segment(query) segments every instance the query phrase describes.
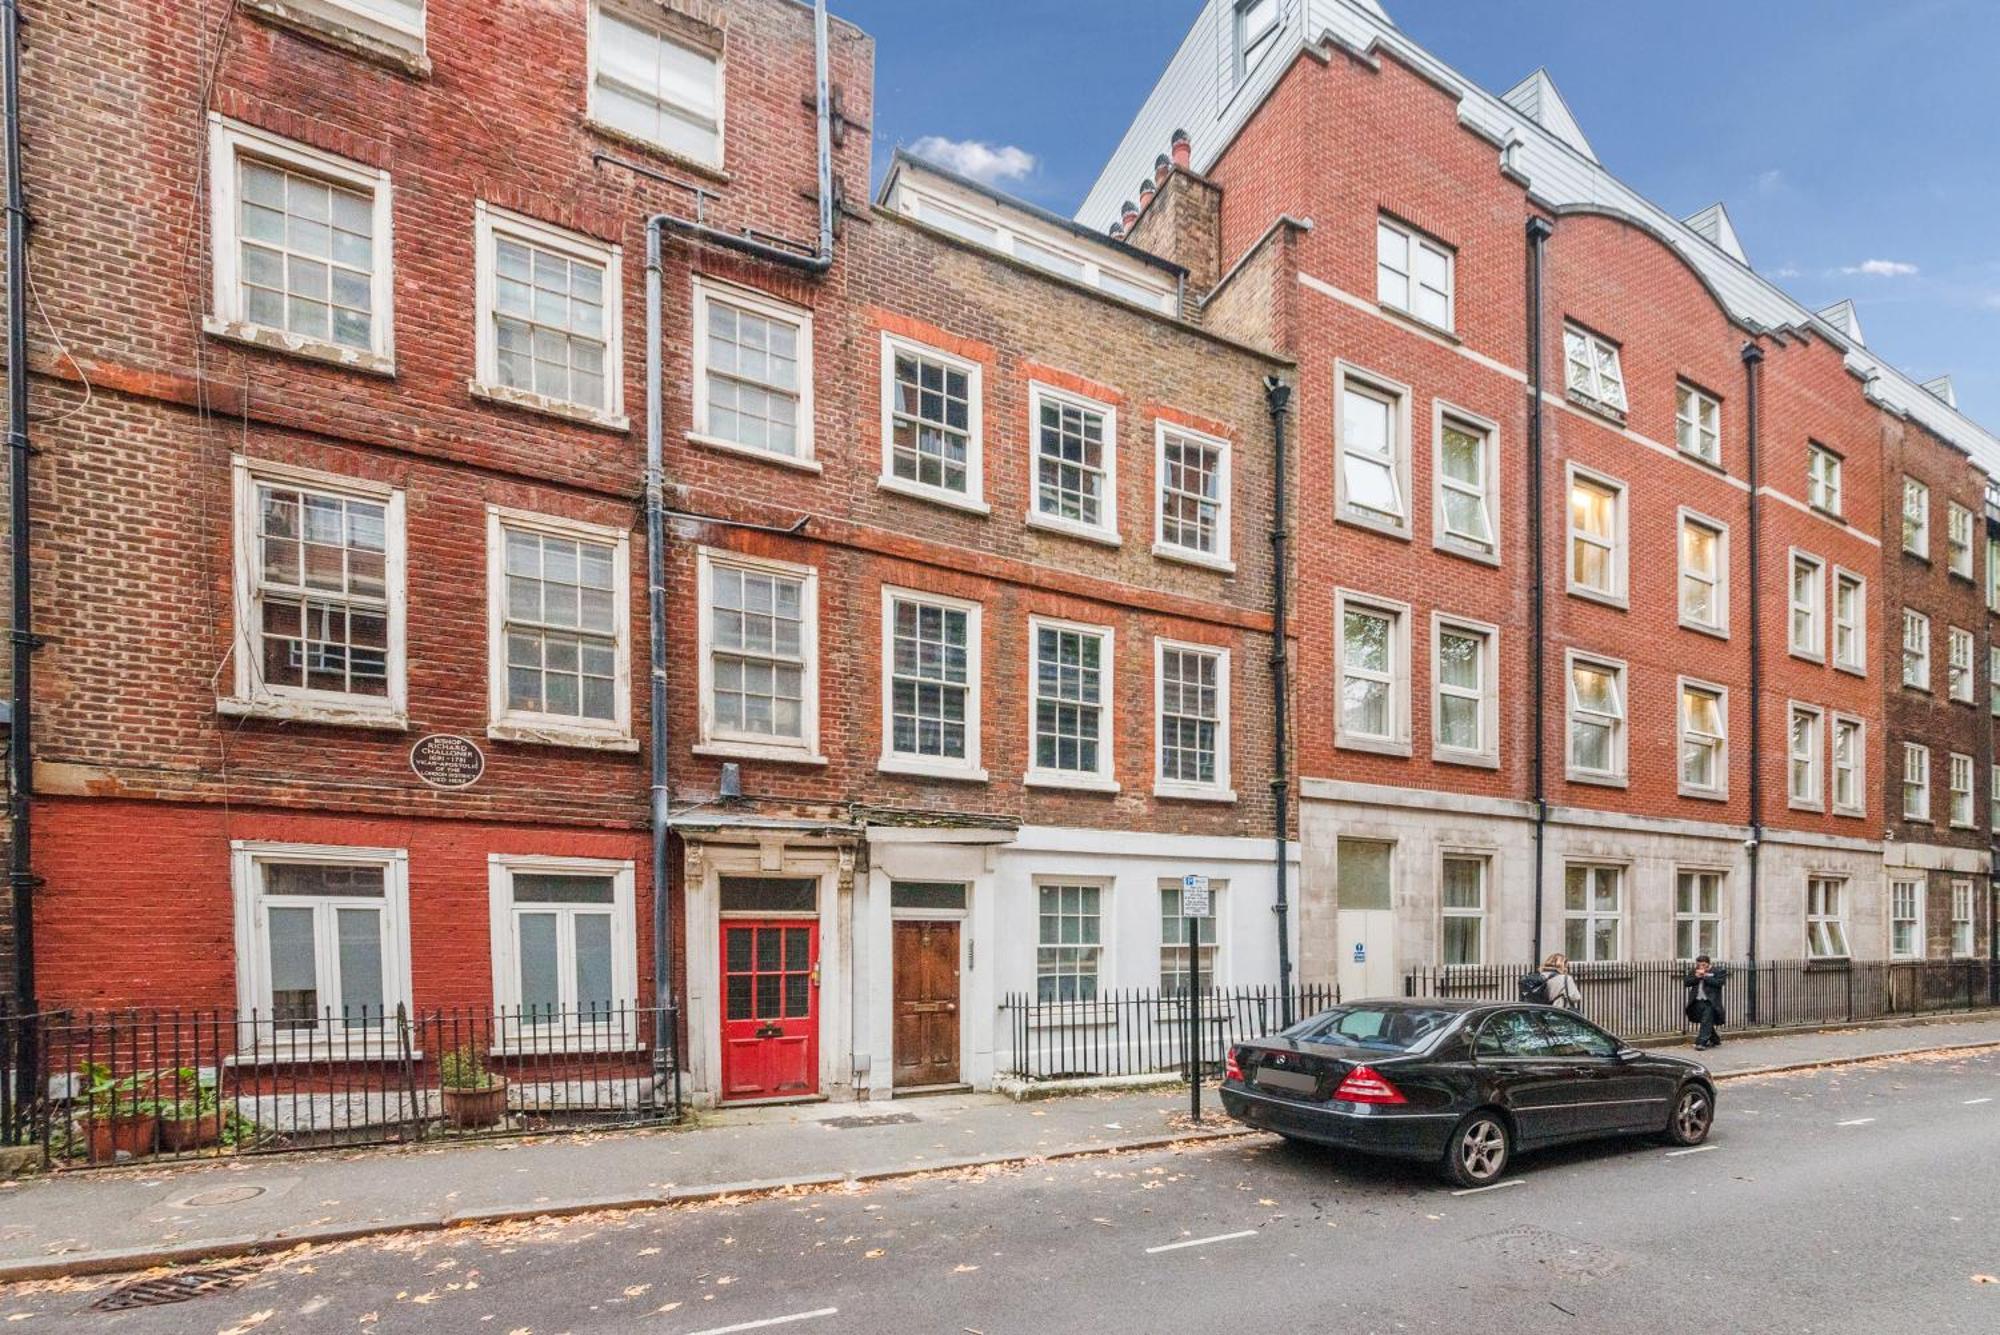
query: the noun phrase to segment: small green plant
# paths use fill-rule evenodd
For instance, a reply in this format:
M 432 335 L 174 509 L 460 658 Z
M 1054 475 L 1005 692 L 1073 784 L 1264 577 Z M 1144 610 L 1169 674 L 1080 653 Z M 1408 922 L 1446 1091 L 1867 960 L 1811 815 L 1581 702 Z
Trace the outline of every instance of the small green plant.
M 160 1110 L 156 1087 L 156 1073 L 148 1070 L 116 1078 L 108 1066 L 86 1060 L 79 1066 L 79 1074 L 84 1082 L 84 1101 L 91 1119 L 102 1119 L 114 1116 L 156 1115 Z
M 486 1065 L 484 1057 L 471 1044 L 443 1054 L 439 1062 L 440 1085 L 445 1089 L 462 1090 L 483 1090 L 493 1087 L 494 1080 Z
M 219 1106 L 219 1096 L 214 1079 L 201 1077 L 193 1067 L 182 1067 L 173 1072 L 171 1081 L 154 1080 L 154 1088 L 164 1090 L 159 1102 L 159 1112 L 166 1118 L 190 1119 L 215 1113 Z

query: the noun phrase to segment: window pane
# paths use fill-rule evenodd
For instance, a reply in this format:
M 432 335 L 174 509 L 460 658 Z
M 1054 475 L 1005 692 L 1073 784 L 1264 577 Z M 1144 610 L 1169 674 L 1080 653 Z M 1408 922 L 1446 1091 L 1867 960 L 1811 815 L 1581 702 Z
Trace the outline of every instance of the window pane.
M 306 907 L 269 907 L 268 916 L 273 1019 L 282 1026 L 299 1025 L 310 1028 L 317 1018 L 320 1002 L 315 951 L 314 910 Z
M 1338 906 L 1342 909 L 1386 910 L 1391 908 L 1391 861 L 1395 847 L 1392 843 L 1368 840 L 1340 839 L 1337 844 L 1337 880 Z
M 341 999 L 344 1019 L 347 1023 L 382 1023 L 385 997 L 381 943 L 381 912 L 378 908 L 341 908 L 336 910 Z
M 561 1010 L 558 932 L 559 915 L 553 912 L 524 912 L 516 915 L 519 950 L 521 1006 L 533 1022 L 547 1022 Z
M 576 973 L 576 1009 L 584 1015 L 606 1016 L 611 1011 L 613 1003 L 612 964 L 612 919 L 608 914 L 579 912 L 572 917 Z

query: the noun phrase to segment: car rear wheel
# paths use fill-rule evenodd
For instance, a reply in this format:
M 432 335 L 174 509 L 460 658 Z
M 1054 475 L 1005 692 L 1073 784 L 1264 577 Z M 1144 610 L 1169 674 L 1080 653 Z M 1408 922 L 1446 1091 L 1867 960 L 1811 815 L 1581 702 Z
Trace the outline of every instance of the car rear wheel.
M 1678 1146 L 1688 1147 L 1698 1145 L 1705 1141 L 1712 1126 L 1714 1114 L 1714 1097 L 1707 1087 L 1693 1082 L 1683 1086 L 1676 1097 L 1666 1133 L 1668 1139 Z
M 1458 1123 L 1447 1144 L 1443 1166 L 1446 1179 L 1459 1186 L 1469 1188 L 1491 1185 L 1501 1178 L 1511 1158 L 1511 1133 L 1503 1118 L 1489 1110 L 1479 1110 L 1469 1114 Z

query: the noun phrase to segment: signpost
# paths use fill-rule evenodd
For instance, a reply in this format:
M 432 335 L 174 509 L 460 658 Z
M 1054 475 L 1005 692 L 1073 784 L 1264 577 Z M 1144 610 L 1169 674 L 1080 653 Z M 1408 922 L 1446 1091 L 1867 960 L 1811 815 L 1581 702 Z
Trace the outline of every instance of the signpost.
M 1191 1115 L 1198 1125 L 1202 1115 L 1201 1102 L 1202 1060 L 1200 944 L 1199 921 L 1210 916 L 1212 909 L 1209 880 L 1205 875 L 1191 873 L 1183 876 L 1181 899 L 1185 941 L 1189 952 L 1189 990 Z

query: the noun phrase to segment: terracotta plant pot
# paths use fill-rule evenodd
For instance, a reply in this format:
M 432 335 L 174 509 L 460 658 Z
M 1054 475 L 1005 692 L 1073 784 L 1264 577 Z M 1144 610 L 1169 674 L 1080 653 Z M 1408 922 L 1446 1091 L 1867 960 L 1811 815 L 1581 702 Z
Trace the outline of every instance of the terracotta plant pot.
M 448 1127 L 455 1129 L 478 1129 L 497 1125 L 505 1116 L 507 1081 L 496 1075 L 487 1087 L 475 1089 L 445 1087 L 441 1088 L 444 1120 Z
M 161 1149 L 168 1152 L 186 1151 L 210 1147 L 219 1143 L 222 1137 L 222 1109 L 215 1108 L 184 1116 L 162 1116 L 159 1125 L 159 1141 Z
M 92 1162 L 105 1163 L 114 1161 L 121 1152 L 132 1157 L 151 1155 L 155 1149 L 159 1128 L 159 1117 L 153 1113 L 131 1114 L 127 1113 L 92 1119 L 88 1124 L 89 1155 Z

